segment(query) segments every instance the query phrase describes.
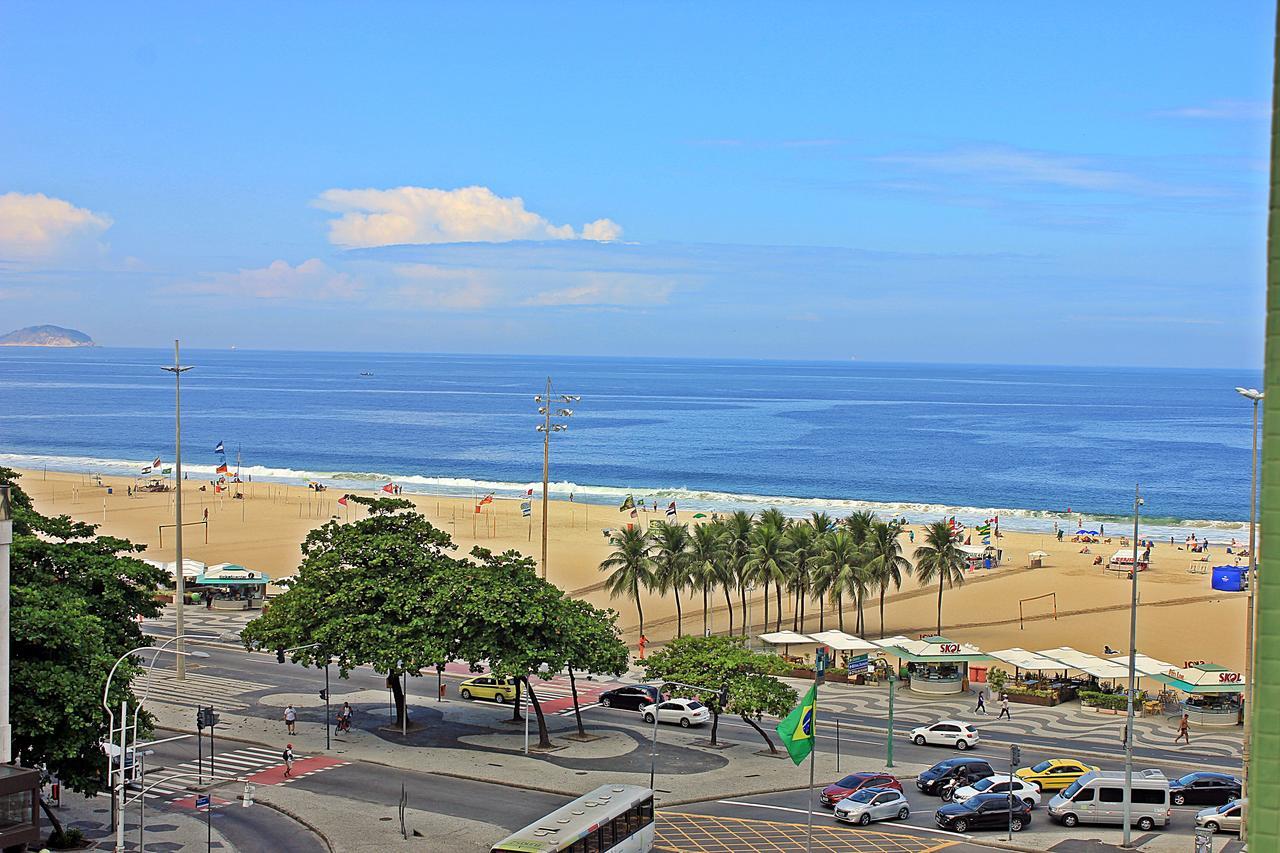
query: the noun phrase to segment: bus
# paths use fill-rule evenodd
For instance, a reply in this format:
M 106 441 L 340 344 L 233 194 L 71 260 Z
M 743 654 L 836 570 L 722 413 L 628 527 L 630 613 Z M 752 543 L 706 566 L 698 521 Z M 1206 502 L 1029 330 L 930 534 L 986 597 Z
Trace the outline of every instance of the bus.
M 653 791 L 649 788 L 629 785 L 604 785 L 575 800 L 515 833 L 492 847 L 491 853 L 618 853 L 651 853 L 655 840 Z

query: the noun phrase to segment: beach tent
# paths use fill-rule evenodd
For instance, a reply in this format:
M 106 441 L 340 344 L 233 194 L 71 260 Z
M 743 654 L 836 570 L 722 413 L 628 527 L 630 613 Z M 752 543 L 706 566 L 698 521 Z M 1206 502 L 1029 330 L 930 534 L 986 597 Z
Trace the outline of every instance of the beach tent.
M 1050 556 L 1048 553 L 1040 550 L 1029 553 L 1030 568 L 1042 568 L 1044 559 L 1048 558 Z
M 1211 585 L 1213 589 L 1223 591 L 1245 591 L 1248 587 L 1248 566 L 1213 566 Z
M 1138 653 L 1135 657 L 1135 670 L 1137 675 L 1144 677 L 1151 677 L 1167 673 L 1178 668 L 1172 664 Z M 1124 667 L 1126 671 L 1126 678 L 1129 659 L 1127 654 L 1110 657 L 1110 661 Z
M 757 635 L 758 639 L 768 644 L 776 646 L 780 645 L 784 647 L 784 654 L 789 652 L 789 646 L 793 644 L 800 645 L 818 645 L 817 641 L 808 636 L 787 630 Z
M 1152 675 L 1155 679 L 1185 693 L 1242 693 L 1246 685 L 1243 674 L 1212 663 L 1205 663 L 1182 669 L 1171 668 L 1168 672 Z
M 987 653 L 988 657 L 1013 666 L 1017 669 L 1036 671 L 1063 669 L 1063 665 L 1059 661 L 1015 647 L 1008 649 Z
M 990 545 L 962 545 L 956 547 L 964 556 L 971 569 L 980 568 L 989 557 L 993 566 L 998 566 L 1002 556 L 1002 550 Z
M 1112 680 L 1128 677 L 1128 666 L 1121 666 L 1109 660 L 1068 647 L 1038 651 L 1038 655 L 1058 661 L 1063 668 L 1083 672 L 1101 680 Z
M 1118 569 L 1127 571 L 1132 568 L 1134 562 L 1132 549 L 1120 549 L 1112 555 L 1107 568 Z M 1141 553 L 1138 554 L 1138 566 L 1140 572 L 1149 568 L 1149 560 L 1144 559 Z
M 838 651 L 843 651 L 864 653 L 871 651 L 879 651 L 881 647 L 877 644 L 837 630 L 831 630 L 823 632 L 811 634 L 811 638 Z

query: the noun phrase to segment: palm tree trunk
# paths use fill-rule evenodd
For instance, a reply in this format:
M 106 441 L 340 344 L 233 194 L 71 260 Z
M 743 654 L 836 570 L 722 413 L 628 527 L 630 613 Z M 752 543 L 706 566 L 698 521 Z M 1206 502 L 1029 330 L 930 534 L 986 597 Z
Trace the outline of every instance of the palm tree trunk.
M 938 606 L 937 615 L 937 635 L 941 637 L 941 617 L 943 593 L 943 575 L 940 573 L 939 586 Z
M 733 615 L 732 600 L 729 587 L 725 586 L 723 590 L 726 600 L 726 604 L 728 616 L 728 635 L 733 636 Z
M 885 634 L 884 629 L 884 602 L 887 586 L 888 585 L 882 585 L 880 589 L 879 604 L 880 638 L 884 638 Z
M 741 628 L 741 635 L 745 637 L 747 630 L 746 624 L 748 612 L 746 589 L 745 584 L 739 587 L 741 608 L 743 616 Z
M 825 594 L 819 596 L 818 600 L 820 611 L 820 621 L 819 628 L 820 632 L 825 631 Z
M 677 636 L 682 637 L 682 614 L 680 597 L 678 588 L 673 587 L 673 591 L 677 610 Z
M 709 635 L 708 626 L 708 585 L 705 581 L 702 586 L 703 598 L 703 610 L 704 636 Z
M 775 621 L 775 630 L 780 631 L 781 621 L 783 612 L 782 607 L 782 590 L 780 581 L 775 583 L 776 610 Z
M 634 586 L 633 589 L 633 594 L 637 608 L 639 623 L 639 633 L 642 637 L 645 633 L 644 628 L 643 614 L 640 597 L 640 592 L 638 586 Z
M 802 630 L 805 623 L 805 606 L 809 591 L 807 582 L 802 586 L 797 595 L 800 615 L 799 622 L 800 628 L 796 630 Z
M 766 578 L 763 585 L 764 598 L 763 602 L 764 608 L 764 616 L 762 624 L 764 631 L 768 631 L 769 611 L 769 588 L 770 584 L 768 579 Z
M 843 632 L 844 630 L 844 623 L 843 619 L 844 615 L 844 611 L 842 598 L 842 594 L 838 594 L 836 597 L 836 605 L 838 609 L 839 623 L 839 630 Z
M 792 630 L 798 632 L 800 628 L 800 619 L 801 597 L 795 589 L 790 591 L 793 614 L 793 625 Z

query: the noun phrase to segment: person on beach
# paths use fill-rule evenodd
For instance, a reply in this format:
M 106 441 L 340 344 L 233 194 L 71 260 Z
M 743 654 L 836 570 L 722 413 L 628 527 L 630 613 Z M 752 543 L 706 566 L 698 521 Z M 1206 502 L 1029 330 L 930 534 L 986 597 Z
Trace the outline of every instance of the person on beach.
M 284 713 L 284 720 L 287 728 L 287 732 L 291 735 L 296 735 L 296 712 L 292 704 L 289 704 Z
M 914 543 L 915 535 L 914 530 L 908 530 L 909 540 L 910 543 Z
M 1180 719 L 1178 733 L 1174 740 L 1175 745 L 1180 739 L 1189 746 L 1189 717 L 1185 712 Z
M 976 714 L 987 715 L 985 704 L 985 690 L 980 688 L 977 697 L 977 705 L 975 711 Z
M 997 719 L 1005 718 L 1012 720 L 1009 709 L 1009 702 L 1007 694 L 1002 694 L 1000 701 L 1000 712 Z
M 288 743 L 282 754 L 282 758 L 285 766 L 284 777 L 287 778 L 291 777 L 294 756 L 291 743 Z

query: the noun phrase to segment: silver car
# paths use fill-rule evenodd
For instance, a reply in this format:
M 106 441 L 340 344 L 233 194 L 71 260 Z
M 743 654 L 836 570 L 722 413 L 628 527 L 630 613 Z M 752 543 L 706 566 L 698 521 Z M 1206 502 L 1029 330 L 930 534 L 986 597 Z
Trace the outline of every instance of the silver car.
M 1208 828 L 1213 832 L 1231 832 L 1236 833 L 1240 832 L 1241 805 L 1246 800 L 1234 800 L 1224 805 L 1206 808 L 1198 812 L 1196 818 L 1196 826 Z
M 906 820 L 910 814 L 909 804 L 902 792 L 887 788 L 867 788 L 855 792 L 839 802 L 834 809 L 834 817 L 842 822 L 859 824 L 865 826 L 876 820 L 884 820 L 891 819 Z

